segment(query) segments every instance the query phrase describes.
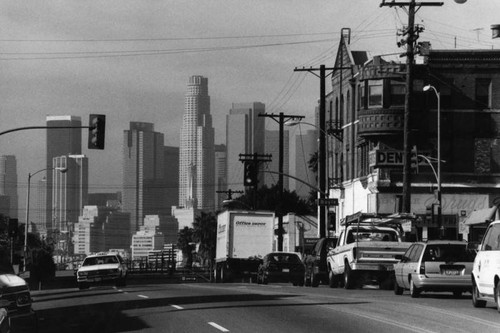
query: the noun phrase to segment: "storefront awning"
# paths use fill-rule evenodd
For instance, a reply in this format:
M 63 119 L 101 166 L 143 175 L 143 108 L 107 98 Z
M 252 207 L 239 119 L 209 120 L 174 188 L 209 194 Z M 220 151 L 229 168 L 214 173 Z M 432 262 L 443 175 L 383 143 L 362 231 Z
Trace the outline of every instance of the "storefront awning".
M 496 219 L 497 207 L 495 206 L 496 207 L 492 207 L 473 211 L 469 216 L 464 222 L 465 225 L 473 225 L 485 223 L 490 222 Z

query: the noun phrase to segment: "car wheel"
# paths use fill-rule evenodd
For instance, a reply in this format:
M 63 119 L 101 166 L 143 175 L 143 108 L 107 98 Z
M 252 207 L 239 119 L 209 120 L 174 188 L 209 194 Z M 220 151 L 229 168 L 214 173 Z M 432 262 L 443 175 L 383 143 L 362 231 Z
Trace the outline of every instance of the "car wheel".
M 460 298 L 462 295 L 462 291 L 453 291 L 453 294 L 455 298 Z
M 472 300 L 473 306 L 477 308 L 481 308 L 485 307 L 487 302 L 484 300 L 480 300 L 479 297 L 479 292 L 476 284 L 473 280 Z
M 402 295 L 404 291 L 404 288 L 400 287 L 396 281 L 394 281 L 394 293 L 397 295 Z
M 79 284 L 78 282 L 78 287 L 80 290 L 87 289 L 89 288 L 89 284 L 84 282 L 80 282 Z
M 126 277 L 122 277 L 122 278 L 117 279 L 116 283 L 116 287 L 122 287 L 126 286 Z
M 337 288 L 339 283 L 338 278 L 333 272 L 334 271 L 329 270 L 328 283 L 330 288 Z
M 317 287 L 319 286 L 319 282 L 318 275 L 313 273 L 311 276 L 311 286 L 313 287 Z
M 421 292 L 419 288 L 417 288 L 412 280 L 410 280 L 410 296 L 413 298 L 418 298 L 420 296 L 420 292 Z
M 347 289 L 353 289 L 355 286 L 355 277 L 354 273 L 350 268 L 350 267 L 346 262 L 345 266 L 344 275 L 344 288 Z

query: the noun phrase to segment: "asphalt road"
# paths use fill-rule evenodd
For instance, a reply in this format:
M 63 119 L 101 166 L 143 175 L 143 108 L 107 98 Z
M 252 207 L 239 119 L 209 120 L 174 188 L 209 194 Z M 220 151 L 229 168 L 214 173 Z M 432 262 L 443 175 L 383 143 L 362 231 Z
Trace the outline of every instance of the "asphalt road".
M 75 288 L 33 291 L 34 305 L 38 320 L 38 332 L 69 332 L 74 333 L 93 332 L 287 332 L 490 332 L 500 332 L 500 315 L 491 303 L 486 309 L 473 308 L 468 294 L 459 299 L 454 299 L 450 293 L 423 294 L 419 299 L 413 299 L 406 293 L 402 296 L 397 296 L 391 291 L 366 288 L 358 290 L 330 289 L 326 285 L 316 288 L 296 287 L 286 284 L 275 284 L 263 285 L 239 283 L 229 284 L 187 283 L 181 284 L 133 285 L 120 289 L 110 286 L 101 286 L 81 291 Z

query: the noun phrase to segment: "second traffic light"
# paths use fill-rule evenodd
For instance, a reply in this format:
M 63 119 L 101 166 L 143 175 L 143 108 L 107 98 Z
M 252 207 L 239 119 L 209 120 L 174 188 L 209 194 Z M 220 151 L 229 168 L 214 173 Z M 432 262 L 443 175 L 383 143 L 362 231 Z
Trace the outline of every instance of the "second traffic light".
M 258 182 L 258 163 L 255 161 L 245 161 L 244 164 L 244 178 L 243 180 L 244 186 L 256 186 Z
M 104 149 L 105 137 L 105 129 L 106 117 L 105 115 L 91 114 L 89 118 L 89 125 L 88 148 L 91 149 Z
M 410 160 L 410 167 L 414 172 L 418 173 L 419 169 L 418 171 L 419 158 L 418 156 L 417 147 L 415 146 L 413 146 L 411 150 Z

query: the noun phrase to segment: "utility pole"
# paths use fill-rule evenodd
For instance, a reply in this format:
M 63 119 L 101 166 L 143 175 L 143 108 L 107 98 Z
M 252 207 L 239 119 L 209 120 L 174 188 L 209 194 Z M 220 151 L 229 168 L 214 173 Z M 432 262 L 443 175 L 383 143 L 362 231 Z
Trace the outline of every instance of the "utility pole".
M 276 211 L 278 219 L 278 227 L 277 234 L 278 238 L 277 251 L 283 251 L 283 235 L 284 231 L 283 226 L 283 213 L 282 209 L 283 195 L 283 174 L 284 138 L 284 123 L 289 120 L 294 120 L 303 119 L 305 116 L 300 116 L 286 115 L 281 112 L 279 115 L 271 114 L 259 114 L 259 117 L 268 117 L 276 121 L 279 125 L 279 148 L 278 173 L 279 171 L 278 179 L 279 201 L 280 201 Z
M 320 200 L 326 198 L 327 189 L 326 186 L 326 134 L 326 84 L 325 82 L 327 70 L 335 70 L 335 68 L 326 68 L 324 64 L 317 68 L 300 68 L 302 69 L 295 68 L 294 71 L 307 71 L 320 78 L 320 96 L 319 119 L 319 134 L 318 169 L 319 187 L 320 191 L 318 194 Z M 324 206 L 318 205 L 318 217 L 319 237 L 322 238 L 326 237 L 326 225 L 327 219 L 326 212 L 327 208 Z M 318 76 L 315 71 L 320 71 Z
M 411 213 L 411 170 L 410 166 L 411 162 L 410 145 L 411 147 L 410 136 L 410 115 L 413 104 L 413 69 L 415 54 L 416 41 L 418 38 L 418 34 L 421 30 L 416 30 L 414 22 L 416 12 L 423 6 L 442 6 L 444 2 L 416 2 L 416 0 L 412 0 L 408 2 L 402 2 L 392 1 L 387 3 L 383 0 L 379 7 L 387 6 L 392 7 L 396 6 L 401 7 L 408 7 L 408 27 L 404 30 L 403 35 L 408 35 L 407 39 L 402 41 L 407 45 L 406 56 L 406 87 L 403 132 L 403 153 L 404 157 L 403 170 L 403 184 L 402 188 L 403 210 L 404 213 Z

